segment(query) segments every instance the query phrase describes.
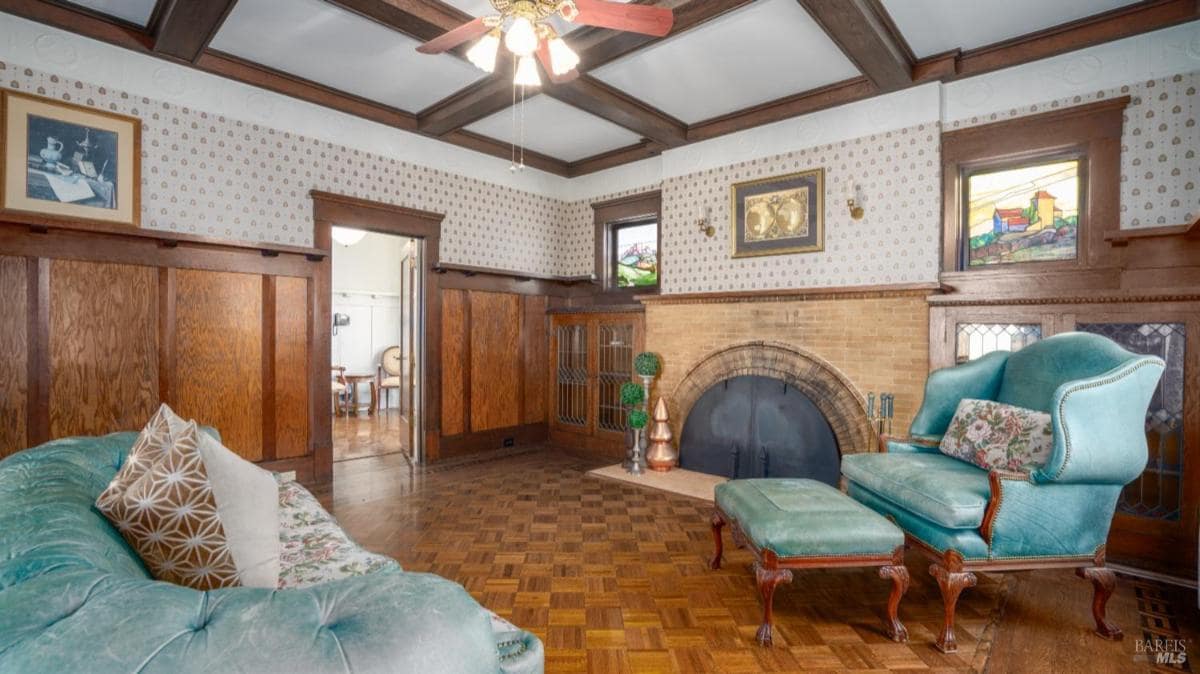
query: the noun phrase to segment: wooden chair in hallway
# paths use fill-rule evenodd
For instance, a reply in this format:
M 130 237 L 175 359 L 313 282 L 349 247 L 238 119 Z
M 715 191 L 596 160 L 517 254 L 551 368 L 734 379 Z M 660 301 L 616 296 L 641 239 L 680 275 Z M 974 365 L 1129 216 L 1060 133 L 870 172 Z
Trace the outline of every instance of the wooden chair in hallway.
M 349 397 L 348 392 L 348 383 L 345 377 L 346 366 L 332 366 L 331 388 L 332 406 L 332 413 L 336 416 L 346 416 L 348 412 Z
M 380 393 L 378 400 L 379 410 L 387 407 L 390 401 L 389 392 L 394 389 L 400 392 L 403 360 L 400 346 L 390 346 L 382 352 L 379 365 L 377 367 L 377 388 Z M 403 394 L 400 393 L 401 403 L 403 403 Z

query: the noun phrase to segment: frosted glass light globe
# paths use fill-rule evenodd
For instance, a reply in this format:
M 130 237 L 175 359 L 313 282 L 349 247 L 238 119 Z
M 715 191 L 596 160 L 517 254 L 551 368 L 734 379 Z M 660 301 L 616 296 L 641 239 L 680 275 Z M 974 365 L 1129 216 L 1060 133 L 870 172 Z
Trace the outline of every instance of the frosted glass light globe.
M 514 54 L 524 57 L 531 55 L 538 47 L 538 38 L 534 26 L 528 19 L 522 16 L 516 16 L 505 35 L 504 45 Z

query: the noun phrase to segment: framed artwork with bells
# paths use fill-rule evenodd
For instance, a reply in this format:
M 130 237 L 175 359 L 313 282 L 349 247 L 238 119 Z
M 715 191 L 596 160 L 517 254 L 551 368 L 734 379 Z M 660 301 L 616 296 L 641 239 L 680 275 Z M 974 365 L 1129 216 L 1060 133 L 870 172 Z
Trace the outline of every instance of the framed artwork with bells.
M 822 251 L 824 247 L 824 170 L 820 168 L 807 171 L 732 184 L 730 196 L 732 258 Z

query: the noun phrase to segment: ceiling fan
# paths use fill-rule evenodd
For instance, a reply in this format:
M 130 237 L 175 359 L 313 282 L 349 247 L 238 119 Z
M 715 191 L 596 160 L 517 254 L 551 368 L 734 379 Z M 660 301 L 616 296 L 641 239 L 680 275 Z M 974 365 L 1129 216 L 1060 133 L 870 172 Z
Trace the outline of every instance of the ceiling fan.
M 625 4 L 603 0 L 489 0 L 498 14 L 480 17 L 447 32 L 419 46 L 416 51 L 428 54 L 442 53 L 476 38 L 482 38 L 467 51 L 467 58 L 476 66 L 489 73 L 494 71 L 502 32 L 504 45 L 518 58 L 513 84 L 524 86 L 538 86 L 542 83 L 533 56 L 539 61 L 553 82 L 565 82 L 577 77 L 578 56 L 563 40 L 547 20 L 555 14 L 570 22 L 661 37 L 669 33 L 673 24 L 672 9 L 638 4 Z

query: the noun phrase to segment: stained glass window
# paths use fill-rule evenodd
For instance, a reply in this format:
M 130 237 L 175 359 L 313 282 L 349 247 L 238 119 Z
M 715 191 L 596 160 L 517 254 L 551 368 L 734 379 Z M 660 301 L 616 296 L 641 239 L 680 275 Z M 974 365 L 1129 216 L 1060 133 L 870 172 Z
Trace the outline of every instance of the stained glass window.
M 1077 158 L 969 173 L 965 177 L 966 231 L 965 261 L 967 267 L 981 267 L 1022 262 L 1068 260 L 1076 258 L 1081 205 L 1080 182 L 1081 159 Z
M 658 285 L 658 225 L 655 221 L 646 222 L 640 222 L 613 226 L 612 232 L 613 269 L 612 276 L 614 286 L 619 288 L 638 287 L 653 287 Z

